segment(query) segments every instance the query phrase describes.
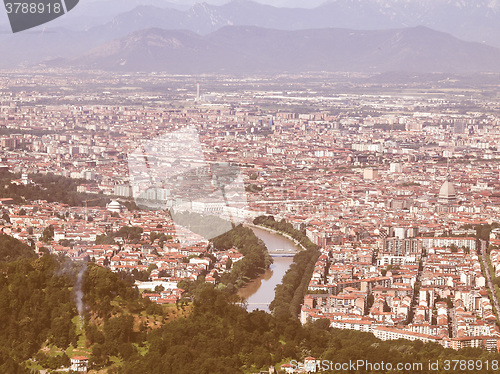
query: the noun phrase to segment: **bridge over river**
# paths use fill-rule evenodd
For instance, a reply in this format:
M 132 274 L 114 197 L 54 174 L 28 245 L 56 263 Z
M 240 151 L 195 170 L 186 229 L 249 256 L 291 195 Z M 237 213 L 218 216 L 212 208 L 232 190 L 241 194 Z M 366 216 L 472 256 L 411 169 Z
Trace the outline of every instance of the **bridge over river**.
M 258 278 L 252 281 L 243 288 L 238 291 L 238 294 L 247 300 L 247 310 L 250 311 L 257 309 L 269 311 L 268 307 L 274 298 L 276 285 L 280 284 L 284 275 L 289 268 L 293 261 L 293 256 L 299 251 L 292 241 L 280 235 L 256 226 L 248 225 L 254 232 L 265 244 L 274 261 L 269 270 Z
M 277 248 L 276 249 L 270 250 L 268 250 L 269 254 L 273 257 L 294 257 L 297 252 L 298 251 L 293 251 L 285 249 Z

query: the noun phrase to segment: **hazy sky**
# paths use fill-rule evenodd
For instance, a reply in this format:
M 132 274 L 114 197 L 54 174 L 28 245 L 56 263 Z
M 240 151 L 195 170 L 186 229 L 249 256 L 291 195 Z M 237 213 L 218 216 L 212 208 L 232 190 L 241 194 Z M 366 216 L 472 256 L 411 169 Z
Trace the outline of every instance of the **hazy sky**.
M 254 1 L 265 4 L 281 7 L 281 6 L 298 7 L 302 7 L 307 8 L 316 6 L 325 2 L 327 0 L 254 0 Z M 207 3 L 216 3 L 220 4 L 230 2 L 226 0 L 208 0 Z M 200 1 L 184 0 L 177 0 L 178 3 L 186 3 L 190 4 L 196 2 Z
M 204 2 L 215 5 L 221 5 L 235 0 L 80 0 L 79 5 L 67 15 L 51 22 L 49 27 L 63 27 L 75 29 L 85 29 L 110 22 L 113 18 L 122 13 L 128 12 L 139 5 L 152 5 L 157 7 L 174 8 L 180 10 L 186 10 L 196 3 Z M 500 0 L 353 0 L 351 1 L 363 3 L 377 3 L 381 8 L 386 7 L 390 4 L 412 3 L 429 4 L 443 3 L 468 4 L 468 6 L 483 5 L 491 7 L 496 6 L 498 11 L 500 11 Z M 334 0 L 250 0 L 257 2 L 278 7 L 303 8 L 314 8 L 328 1 L 336 1 Z M 8 21 L 6 12 L 0 10 L 0 32 L 7 29 Z
M 291 7 L 298 7 L 309 8 L 317 6 L 327 1 L 328 0 L 253 0 L 253 1 L 261 3 L 275 6 L 280 7 L 284 6 Z M 138 4 L 145 4 L 149 3 L 156 4 L 163 2 L 168 3 L 168 2 L 178 4 L 187 5 L 191 5 L 195 3 L 204 2 L 211 4 L 216 4 L 218 5 L 230 2 L 230 0 L 124 0 L 130 2 L 134 2 Z M 114 0 L 80 0 L 80 2 L 95 2 L 112 1 Z
M 88 18 L 90 14 L 98 24 L 100 19 L 103 23 L 107 22 L 117 14 L 128 11 L 139 5 L 152 5 L 160 7 L 169 7 L 169 4 L 177 4 L 177 9 L 187 9 L 192 5 L 196 3 L 205 2 L 210 4 L 219 5 L 227 3 L 233 0 L 80 0 L 79 5 L 65 16 L 51 22 L 49 26 L 68 26 L 68 22 L 77 24 L 83 22 L 82 17 Z M 251 0 L 256 2 L 281 7 L 290 7 L 313 8 L 327 1 L 328 0 Z M 6 12 L 0 8 L 0 33 L 2 28 L 8 28 L 8 20 Z

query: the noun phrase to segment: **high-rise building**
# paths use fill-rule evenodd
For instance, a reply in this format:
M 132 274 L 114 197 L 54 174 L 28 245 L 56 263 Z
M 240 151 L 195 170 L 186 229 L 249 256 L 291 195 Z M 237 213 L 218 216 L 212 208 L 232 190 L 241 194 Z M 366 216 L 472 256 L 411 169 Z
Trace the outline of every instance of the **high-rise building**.
M 402 171 L 402 167 L 400 163 L 390 163 L 390 172 L 393 173 L 401 173 Z
M 369 180 L 373 180 L 378 178 L 378 170 L 376 169 L 370 168 L 366 168 L 368 169 L 364 169 L 363 178 Z
M 454 125 L 453 130 L 455 134 L 463 134 L 465 133 L 466 125 L 466 121 L 463 119 L 459 119 L 454 121 Z

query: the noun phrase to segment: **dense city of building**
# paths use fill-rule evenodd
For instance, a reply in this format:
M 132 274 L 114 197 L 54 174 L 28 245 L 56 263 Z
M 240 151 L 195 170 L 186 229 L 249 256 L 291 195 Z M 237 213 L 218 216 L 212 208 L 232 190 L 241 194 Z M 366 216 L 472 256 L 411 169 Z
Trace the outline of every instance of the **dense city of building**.
M 0 172 L 16 173 L 11 183 L 31 185 L 33 173 L 50 173 L 83 180 L 77 191 L 111 198 L 107 207 L 73 207 L 62 203 L 39 200 L 18 206 L 10 197 L 0 199 L 3 214 L 2 231 L 34 246 L 40 252 L 64 253 L 75 260 L 91 260 L 114 271 L 149 271 L 151 278 L 137 283 L 143 294 L 158 303 L 173 303 L 181 297 L 178 281 L 206 274 L 205 281 L 214 283 L 235 262 L 243 257 L 236 248 L 214 253 L 207 239 L 176 223 L 165 209 L 128 210 L 123 203 L 126 198 L 153 200 L 165 208 L 190 204 L 189 210 L 207 214 L 222 211 L 245 222 L 263 214 L 286 220 L 322 248 L 300 314 L 301 323 L 327 317 L 333 327 L 371 332 L 381 339 L 405 339 L 437 342 L 449 348 L 476 347 L 500 351 L 499 311 L 490 277 L 500 276 L 500 230 L 493 230 L 488 238 L 478 240 L 474 226 L 500 221 L 500 127 L 499 101 L 494 97 L 450 89 L 421 90 L 416 87 L 377 87 L 361 83 L 347 87 L 338 79 L 316 77 L 303 83 L 300 77 L 281 77 L 282 83 L 269 83 L 264 79 L 247 79 L 199 77 L 199 82 L 191 77 L 148 75 L 128 76 L 87 74 L 77 78 L 47 73 L 31 76 L 16 72 L 0 76 Z M 194 188 L 186 171 L 218 163 L 237 166 L 245 187 L 243 193 L 235 188 L 220 199 L 186 199 L 183 193 Z M 162 157 L 146 157 L 147 170 L 135 174 L 130 165 L 131 155 L 144 144 L 156 149 L 160 146 L 150 141 L 186 128 L 195 129 L 201 152 L 179 148 Z M 99 239 L 126 226 L 143 228 L 134 243 L 117 236 L 115 244 L 104 244 Z M 167 186 L 155 169 L 178 175 Z M 154 197 L 141 187 L 149 179 Z M 49 225 L 54 231 L 48 241 L 44 232 Z M 181 183 L 183 191 L 173 192 L 172 184 Z

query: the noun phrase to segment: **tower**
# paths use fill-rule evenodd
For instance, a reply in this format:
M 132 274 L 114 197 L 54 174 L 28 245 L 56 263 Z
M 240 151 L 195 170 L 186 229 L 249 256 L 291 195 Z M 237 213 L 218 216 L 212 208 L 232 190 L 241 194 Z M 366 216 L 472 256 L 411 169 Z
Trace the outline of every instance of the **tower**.
M 454 121 L 453 128 L 453 132 L 456 134 L 465 134 L 466 125 L 466 121 L 463 119 L 457 119 Z
M 196 101 L 199 101 L 200 99 L 200 85 L 201 84 L 197 83 L 197 90 Z
M 447 161 L 446 179 L 442 186 L 441 186 L 438 198 L 438 202 L 445 205 L 449 205 L 455 203 L 456 201 L 456 194 L 455 189 L 453 185 L 450 181 L 449 164 L 449 158 Z
M 446 204 L 446 205 L 454 203 L 456 200 L 456 193 L 453 184 L 447 179 L 443 184 L 440 190 L 438 198 L 438 202 L 442 204 Z

